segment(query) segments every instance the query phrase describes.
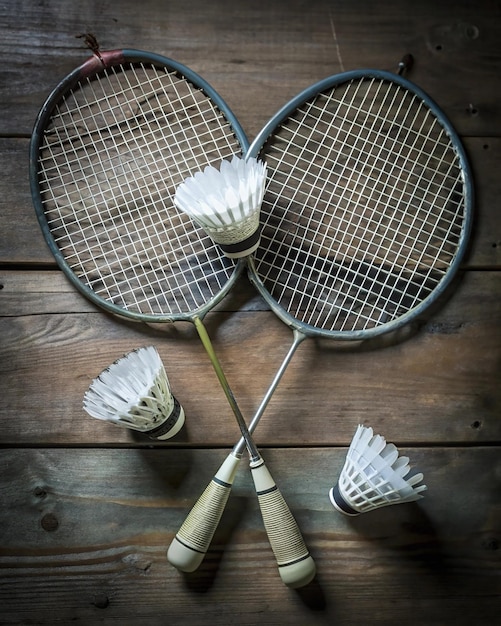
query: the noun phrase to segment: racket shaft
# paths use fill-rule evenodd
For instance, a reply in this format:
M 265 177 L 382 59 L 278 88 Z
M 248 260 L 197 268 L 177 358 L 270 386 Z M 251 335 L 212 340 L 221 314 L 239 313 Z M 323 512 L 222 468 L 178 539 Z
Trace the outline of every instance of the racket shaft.
M 307 336 L 301 332 L 294 329 L 293 334 L 293 342 L 282 363 L 275 375 L 264 397 L 248 427 L 248 431 L 252 435 L 260 420 L 270 400 L 277 388 L 297 349 L 301 343 Z M 233 454 L 240 456 L 243 452 L 246 446 L 246 439 L 242 436 L 233 449 Z
M 308 551 L 296 522 L 282 495 L 264 464 L 254 444 L 251 433 L 256 427 L 298 346 L 306 336 L 302 333 L 294 330 L 294 341 L 251 423 L 248 429 L 237 404 L 205 328 L 201 319 L 196 316 L 193 321 L 218 378 L 242 432 L 242 438 L 235 446 L 229 458 L 239 459 L 246 446 L 251 458 L 252 472 L 265 527 L 272 548 L 279 566 L 279 572 L 284 583 L 293 588 L 301 587 L 310 582 L 315 574 L 315 564 Z M 202 561 L 218 524 L 230 493 L 232 479 L 223 494 L 219 485 L 215 487 L 213 479 L 194 507 L 171 545 L 168 558 L 172 564 L 183 571 L 194 571 Z M 206 508 L 210 508 L 212 515 L 206 521 L 204 512 Z M 193 541 L 200 533 L 204 541 Z M 194 555 L 186 551 L 193 548 L 197 550 Z M 185 559 L 192 570 L 186 569 Z
M 193 572 L 199 567 L 208 549 L 225 507 L 229 496 L 240 458 L 230 453 L 191 510 L 171 544 L 168 550 L 167 557 L 169 562 L 180 571 Z
M 223 390 L 241 431 L 243 443 L 242 448 L 237 450 L 238 443 L 233 452 L 236 456 L 240 457 L 243 451 L 246 446 L 252 459 L 258 459 L 259 455 L 241 412 L 213 346 L 206 329 L 201 319 L 195 315 L 193 322 L 212 365 L 222 389 Z
M 298 526 L 287 504 L 262 459 L 251 463 L 251 470 L 266 531 L 279 568 L 280 576 L 286 585 L 293 588 L 298 588 L 307 584 L 313 579 L 316 569 L 315 564 L 306 546 Z

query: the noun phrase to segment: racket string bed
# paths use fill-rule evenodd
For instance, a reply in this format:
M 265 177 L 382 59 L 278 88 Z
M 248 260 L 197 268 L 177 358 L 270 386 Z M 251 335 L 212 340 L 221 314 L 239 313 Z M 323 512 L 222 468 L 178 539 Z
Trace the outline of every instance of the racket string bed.
M 438 125 L 429 104 L 406 84 L 390 78 L 368 80 L 364 77 L 344 84 L 339 78 L 341 98 L 332 108 L 332 96 L 314 92 L 312 101 L 323 103 L 321 107 L 312 106 L 310 95 L 301 95 L 275 116 L 251 145 L 247 157 L 265 159 L 271 175 L 261 213 L 264 218 L 262 244 L 248 261 L 249 277 L 276 314 L 293 329 L 294 341 L 249 427 L 252 433 L 298 346 L 308 336 L 361 339 L 399 327 L 430 304 L 456 270 L 464 250 L 471 221 L 471 186 L 466 184 L 470 172 L 459 143 L 450 128 L 444 133 L 444 119 Z M 273 517 L 266 512 L 277 486 L 263 475 L 255 482 L 270 542 L 278 535 Z M 232 470 L 245 442 L 241 440 L 226 461 Z M 278 544 L 273 549 L 279 561 L 292 558 Z M 310 559 L 305 546 L 299 556 L 296 545 L 295 563 Z M 261 461 L 252 459 L 251 466 L 257 476 Z M 305 569 L 309 581 L 313 571 L 310 563 Z M 342 105 L 347 103 L 345 115 L 339 115 Z M 391 500 L 388 486 L 381 487 Z M 171 547 L 175 553 L 179 546 L 174 542 Z M 444 233 L 450 233 L 450 238 L 444 241 Z M 224 477 L 218 472 L 218 485 Z M 226 479 L 231 485 L 233 474 Z M 284 517 L 279 516 L 284 529 Z
M 333 76 L 312 86 L 290 101 L 269 121 L 250 146 L 247 157 L 263 159 L 267 163 L 268 181 L 261 211 L 262 223 L 261 245 L 248 261 L 248 276 L 273 311 L 293 332 L 293 342 L 252 422 L 252 426 L 276 388 L 298 346 L 307 337 L 362 341 L 399 328 L 429 307 L 451 282 L 465 251 L 471 226 L 473 193 L 469 165 L 458 137 L 441 111 L 419 88 L 402 78 L 372 69 Z M 373 505 L 379 495 L 367 492 L 367 485 L 354 484 Z M 394 498 L 389 486 L 374 482 L 390 501 Z
M 233 271 L 233 267 L 208 250 L 202 235 L 182 226 L 185 220 L 169 205 L 174 186 L 194 169 L 194 164 L 215 162 L 237 152 L 240 148 L 218 109 L 175 73 L 132 63 L 107 69 L 96 79 L 85 79 L 68 94 L 54 117 L 55 121 L 47 130 L 40 150 L 41 186 L 45 214 L 55 240 L 75 274 L 101 297 L 126 309 L 147 314 L 176 314 L 180 310 L 175 298 L 167 298 L 165 294 L 176 290 L 180 296 L 181 310 L 194 310 L 219 291 Z M 175 94 L 174 100 L 163 103 L 161 99 L 166 92 Z M 185 130 L 188 116 L 191 124 L 195 118 L 195 129 Z M 203 141 L 204 151 L 197 145 Z
M 462 173 L 457 156 L 443 127 L 422 100 L 401 86 L 368 78 L 338 86 L 306 103 L 277 130 L 269 149 L 263 148 L 271 172 L 264 204 L 263 244 L 257 255 L 256 269 L 273 298 L 293 316 L 312 326 L 339 331 L 358 331 L 381 325 L 413 309 L 433 291 L 451 264 L 459 244 L 464 210 Z M 290 265 L 287 272 L 277 272 L 277 257 L 282 267 Z

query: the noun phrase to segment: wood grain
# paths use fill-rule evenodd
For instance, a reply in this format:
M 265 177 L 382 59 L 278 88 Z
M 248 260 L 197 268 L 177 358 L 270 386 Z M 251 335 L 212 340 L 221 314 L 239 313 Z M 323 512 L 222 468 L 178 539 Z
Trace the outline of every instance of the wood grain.
M 501 5 L 496 0 L 465 0 L 454 5 L 428 0 L 337 0 L 270 0 L 266 2 L 126 0 L 120 2 L 44 0 L 20 0 L 2 4 L 0 32 L 0 308 L 0 624 L 172 625 L 359 625 L 462 626 L 498 624 L 501 607 L 500 564 L 501 322 L 500 123 Z M 167 564 L 165 548 L 239 435 L 192 325 L 150 328 L 110 317 L 78 294 L 58 269 L 43 238 L 31 202 L 28 173 L 28 143 L 39 108 L 58 81 L 90 55 L 76 35 L 92 31 L 103 48 L 137 48 L 166 55 L 198 71 L 225 98 L 251 140 L 283 103 L 314 82 L 339 71 L 371 67 L 394 71 L 403 54 L 412 53 L 415 63 L 408 76 L 440 105 L 461 136 L 472 164 L 476 197 L 474 229 L 463 272 L 443 303 L 400 335 L 359 347 L 306 341 L 298 351 L 255 435 L 268 465 L 297 519 L 319 569 L 314 583 L 295 593 L 280 583 L 244 461 L 239 470 L 224 518 L 201 569 L 187 577 Z M 170 442 L 156 443 L 92 419 L 82 409 L 82 395 L 93 377 L 123 353 L 150 342 L 159 348 L 173 387 L 188 413 L 185 429 Z M 253 413 L 292 338 L 244 279 L 207 319 L 208 328 L 247 419 Z M 395 443 L 425 477 L 428 492 L 418 503 L 387 508 L 349 519 L 334 512 L 327 495 L 340 470 L 357 423 L 365 422 Z
M 55 266 L 55 261 L 44 239 L 36 217 L 31 198 L 28 177 L 28 141 L 24 139 L 0 138 L 0 168 L 4 175 L 0 179 L 0 264 Z M 472 166 L 475 197 L 474 233 L 465 263 L 465 267 L 482 268 L 501 268 L 501 234 L 500 214 L 498 210 L 498 199 L 501 194 L 501 181 L 498 174 L 501 168 L 501 140 L 495 137 L 466 138 L 464 142 Z
M 0 55 L 10 61 L 2 66 L 3 97 L 0 106 L 0 131 L 5 134 L 30 133 L 38 109 L 56 82 L 89 56 L 78 34 L 91 31 L 104 49 L 135 48 L 163 54 L 184 63 L 205 77 L 221 94 L 235 112 L 250 137 L 254 136 L 268 118 L 291 97 L 317 80 L 341 71 L 368 67 L 395 70 L 404 53 L 412 53 L 417 60 L 411 78 L 423 87 L 445 110 L 461 134 L 477 136 L 499 135 L 500 115 L 496 107 L 491 106 L 493 85 L 497 85 L 497 73 L 500 57 L 496 26 L 500 16 L 500 6 L 491 0 L 470 0 L 457 4 L 453 12 L 443 3 L 384 0 L 378 2 L 377 9 L 369 2 L 358 2 L 355 10 L 351 0 L 341 0 L 334 5 L 326 0 L 271 0 L 265 3 L 239 3 L 171 0 L 167 3 L 151 0 L 142 1 L 140 19 L 134 0 L 123 0 L 118 4 L 89 0 L 69 6 L 61 0 L 51 0 L 39 5 L 24 1 L 7 13 L 0 27 Z
M 268 445 L 313 445 L 348 442 L 358 421 L 365 421 L 404 442 L 464 442 L 499 441 L 500 433 L 501 394 L 498 383 L 501 310 L 498 295 L 501 289 L 499 272 L 467 272 L 442 308 L 405 329 L 402 333 L 360 346 L 308 340 L 299 349 L 269 407 L 256 435 L 258 442 Z M 82 396 L 93 378 L 122 354 L 143 345 L 156 344 L 165 363 L 174 393 L 186 409 L 187 427 L 169 445 L 233 445 L 239 432 L 192 325 L 180 323 L 152 329 L 137 323 L 124 322 L 93 308 L 63 281 L 53 281 L 53 272 L 19 274 L 11 271 L 0 294 L 6 317 L 0 317 L 0 366 L 4 383 L 3 410 L 5 420 L 0 439 L 3 443 L 72 444 L 131 444 L 130 432 L 91 419 L 82 409 Z M 209 314 L 207 326 L 244 414 L 251 417 L 291 342 L 291 333 L 270 311 L 256 310 L 260 301 L 244 283 L 233 301 L 226 302 L 225 310 Z M 16 380 L 23 375 L 23 394 L 19 394 Z M 137 445 L 148 445 L 150 440 L 137 439 Z
M 403 449 L 425 475 L 429 490 L 419 503 L 388 508 L 351 519 L 334 512 L 327 495 L 340 470 L 346 450 L 324 447 L 315 450 L 267 449 L 267 462 L 299 523 L 318 567 L 316 581 L 297 593 L 281 584 L 260 518 L 248 471 L 241 466 L 223 520 L 201 569 L 191 575 L 181 575 L 166 562 L 165 551 L 187 511 L 223 458 L 225 451 L 193 450 L 100 450 L 90 455 L 87 450 L 46 450 L 4 451 L 0 458 L 3 497 L 11 503 L 0 511 L 2 534 L 0 565 L 5 573 L 0 590 L 3 623 L 97 622 L 128 624 L 138 620 L 150 623 L 221 624 L 228 623 L 281 624 L 285 606 L 290 624 L 365 623 L 445 624 L 437 607 L 445 603 L 448 617 L 461 624 L 474 623 L 479 615 L 493 615 L 497 606 L 499 554 L 497 547 L 500 510 L 496 504 L 500 481 L 499 448 Z M 469 503 L 450 515 L 457 490 L 470 492 Z
M 202 567 L 195 574 L 182 576 L 166 562 L 165 551 L 188 509 L 224 457 L 224 451 L 194 450 L 101 450 L 89 455 L 87 450 L 27 450 L 4 453 L 1 458 L 2 493 L 11 504 L 0 512 L 3 539 L 0 551 L 0 566 L 7 569 L 0 591 L 3 617 L 6 623 L 47 623 L 52 619 L 129 623 L 129 616 L 152 623 L 222 624 L 238 615 L 239 623 L 279 624 L 286 606 L 292 624 L 325 624 L 337 618 L 342 623 L 441 623 L 437 603 L 447 603 L 448 617 L 475 624 L 474 605 L 480 605 L 480 614 L 490 615 L 497 605 L 499 556 L 497 532 L 501 514 L 491 498 L 500 488 L 499 448 L 438 450 L 425 448 L 403 450 L 425 474 L 429 489 L 424 499 L 415 504 L 383 509 L 352 520 L 334 512 L 327 495 L 341 468 L 345 449 L 325 448 L 321 450 L 267 450 L 267 461 L 300 525 L 318 567 L 317 579 L 298 593 L 285 588 L 279 579 L 262 525 L 248 472 L 241 466 L 223 521 Z M 451 515 L 455 489 L 470 489 L 469 503 Z M 475 602 L 465 603 L 465 594 Z

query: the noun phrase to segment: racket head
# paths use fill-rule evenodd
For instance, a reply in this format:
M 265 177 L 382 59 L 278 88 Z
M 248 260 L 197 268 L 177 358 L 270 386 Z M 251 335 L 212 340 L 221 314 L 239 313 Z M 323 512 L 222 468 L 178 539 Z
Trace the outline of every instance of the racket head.
M 222 159 L 245 153 L 249 140 L 226 103 L 208 83 L 189 68 L 167 57 L 137 50 L 127 49 L 100 52 L 75 69 L 58 84 L 43 104 L 35 123 L 30 145 L 30 183 L 34 207 L 44 236 L 59 266 L 76 288 L 92 301 L 115 315 L 146 322 L 191 320 L 194 314 L 201 317 L 224 297 L 241 273 L 242 263 L 229 261 L 207 235 L 175 207 L 173 200 L 176 187 L 186 178 L 209 164 L 218 164 Z
M 379 70 L 359 70 L 331 76 L 302 91 L 274 115 L 251 144 L 247 154 L 265 160 L 268 172 L 266 191 L 261 211 L 262 235 L 260 247 L 248 261 L 249 278 L 275 313 L 292 328 L 307 336 L 320 336 L 342 340 L 364 340 L 396 329 L 418 316 L 441 296 L 457 271 L 465 254 L 472 222 L 473 190 L 470 166 L 459 137 L 442 111 L 424 91 L 403 77 Z

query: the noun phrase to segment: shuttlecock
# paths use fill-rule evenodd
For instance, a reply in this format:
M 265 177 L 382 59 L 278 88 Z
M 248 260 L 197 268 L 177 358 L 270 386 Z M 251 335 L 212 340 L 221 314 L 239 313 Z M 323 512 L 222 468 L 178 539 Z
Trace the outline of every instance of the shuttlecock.
M 244 159 L 234 156 L 231 161 L 223 160 L 219 170 L 210 164 L 202 171 L 187 179 L 177 188 L 174 199 L 175 205 L 193 219 L 219 245 L 226 256 L 230 258 L 239 258 L 252 254 L 258 247 L 260 240 L 260 229 L 259 216 L 264 194 L 266 165 L 254 158 Z
M 408 457 L 400 457 L 395 445 L 387 442 L 381 435 L 374 435 L 372 428 L 359 425 L 354 436 L 347 454 L 346 460 L 337 483 L 329 492 L 330 499 L 335 508 L 346 515 L 355 515 L 385 506 L 418 500 L 423 497 L 420 493 L 428 488 L 424 484 L 418 485 L 423 479 L 423 474 L 419 473 L 406 478 L 410 470 Z
M 91 384 L 84 396 L 83 407 L 92 417 L 147 434 L 150 438 L 164 440 L 173 437 L 183 426 L 185 419 L 184 409 L 172 394 L 166 372 L 158 352 L 152 345 L 132 351 L 116 361 L 102 372 Z

